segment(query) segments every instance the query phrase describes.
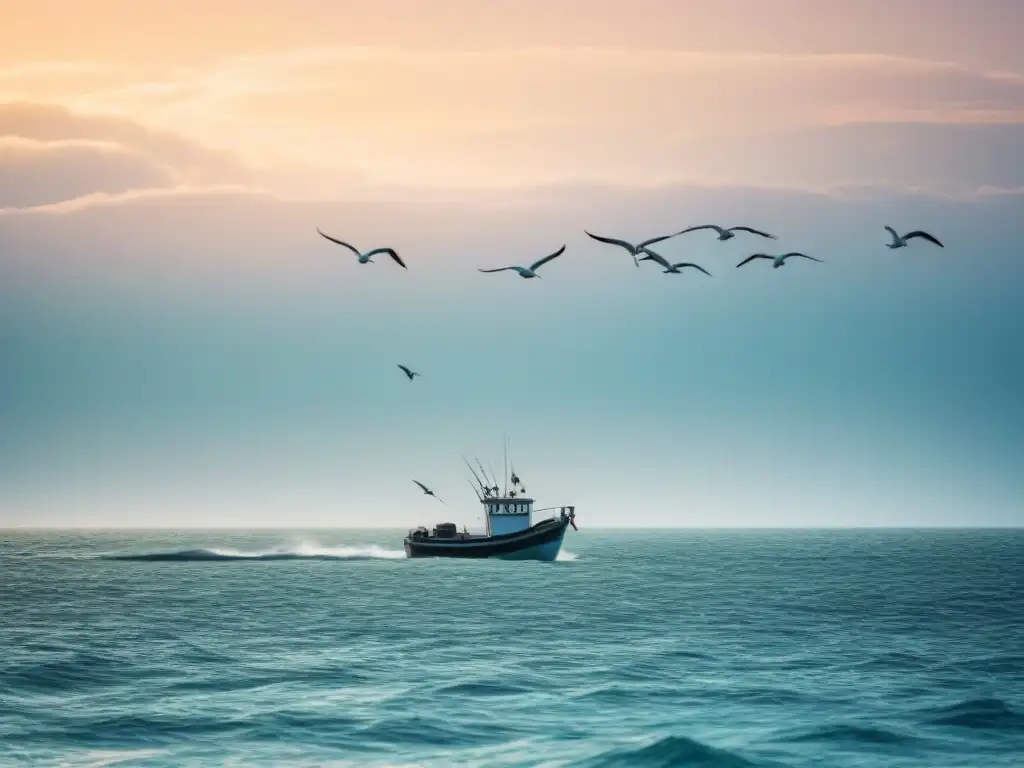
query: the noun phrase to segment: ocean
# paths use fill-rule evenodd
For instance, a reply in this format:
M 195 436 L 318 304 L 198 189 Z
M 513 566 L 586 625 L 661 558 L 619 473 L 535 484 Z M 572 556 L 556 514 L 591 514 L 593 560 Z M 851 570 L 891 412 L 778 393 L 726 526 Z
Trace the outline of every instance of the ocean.
M 0 766 L 514 766 L 755 768 L 1024 766 L 1024 530 L 750 530 L 594 531 L 568 532 L 563 555 L 557 563 L 404 559 L 400 531 L 257 531 L 0 532 Z

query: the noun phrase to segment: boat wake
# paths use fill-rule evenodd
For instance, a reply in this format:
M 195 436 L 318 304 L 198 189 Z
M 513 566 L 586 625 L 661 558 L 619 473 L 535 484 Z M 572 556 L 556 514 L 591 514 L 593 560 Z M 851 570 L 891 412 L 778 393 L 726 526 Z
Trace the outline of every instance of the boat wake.
M 100 555 L 100 559 L 119 561 L 161 562 L 245 561 L 304 560 L 379 560 L 406 559 L 404 550 L 388 550 L 375 545 L 350 547 L 323 547 L 316 545 L 294 545 L 262 551 L 243 551 L 221 548 L 205 548 L 160 552 L 113 554 Z
M 385 549 L 375 545 L 348 547 L 324 547 L 317 545 L 290 545 L 263 551 L 243 551 L 224 548 L 204 548 L 138 553 L 111 553 L 92 556 L 98 559 L 113 561 L 162 562 L 206 562 L 304 560 L 390 560 L 407 559 L 404 550 Z M 578 559 L 576 554 L 562 550 L 557 557 L 557 561 L 570 562 Z

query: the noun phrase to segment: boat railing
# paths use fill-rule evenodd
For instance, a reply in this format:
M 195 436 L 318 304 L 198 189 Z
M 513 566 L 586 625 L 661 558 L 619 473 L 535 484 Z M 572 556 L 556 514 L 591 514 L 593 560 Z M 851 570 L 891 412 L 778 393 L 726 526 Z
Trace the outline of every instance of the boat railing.
M 538 508 L 533 510 L 534 513 L 550 511 L 559 510 L 566 510 L 571 508 L 571 505 L 557 505 L 543 508 Z

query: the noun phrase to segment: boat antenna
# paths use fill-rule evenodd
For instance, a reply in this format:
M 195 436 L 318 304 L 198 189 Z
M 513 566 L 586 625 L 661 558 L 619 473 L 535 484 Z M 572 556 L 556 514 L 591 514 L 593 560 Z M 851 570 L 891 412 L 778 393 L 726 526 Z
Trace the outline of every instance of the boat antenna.
M 478 458 L 475 459 L 480 470 L 480 472 L 483 477 L 487 482 L 489 486 L 493 486 L 493 481 L 487 476 L 487 472 L 483 468 L 482 464 Z M 490 487 L 487 489 L 490 490 Z
M 519 486 L 519 479 L 515 472 L 514 467 L 514 463 L 510 455 L 509 461 L 510 481 L 512 484 L 514 490 Z M 511 455 L 510 444 L 510 437 L 509 440 L 509 452 Z
M 507 496 L 508 492 L 507 484 L 508 472 L 508 438 L 507 433 L 503 433 L 504 463 L 503 480 L 504 488 L 503 495 Z
M 493 466 L 489 463 L 488 467 L 490 471 L 492 478 L 495 478 L 491 481 L 494 483 L 493 488 L 495 493 L 497 493 L 496 473 L 493 469 Z
M 471 488 L 478 499 L 478 501 L 482 501 L 483 499 L 480 494 L 480 493 L 468 478 L 466 478 L 467 482 L 471 487 Z
M 463 460 L 466 465 L 470 470 L 477 482 L 482 492 L 486 488 L 477 474 L 464 455 L 462 455 Z M 480 492 L 474 488 L 474 492 L 478 494 L 478 500 L 480 497 Z
M 512 483 L 514 488 L 521 485 L 520 479 L 517 475 L 514 468 L 514 461 L 510 458 L 509 464 L 510 474 L 510 480 Z

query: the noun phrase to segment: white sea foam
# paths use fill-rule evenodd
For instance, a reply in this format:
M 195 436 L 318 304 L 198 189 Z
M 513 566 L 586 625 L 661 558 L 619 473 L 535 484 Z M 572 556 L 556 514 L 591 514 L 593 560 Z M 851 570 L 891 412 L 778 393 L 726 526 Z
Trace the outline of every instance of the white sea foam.
M 324 546 L 314 542 L 302 542 L 265 549 L 251 550 L 240 550 L 222 547 L 207 547 L 158 552 L 109 554 L 101 556 L 106 559 L 148 561 L 220 561 L 243 560 L 288 560 L 292 559 L 349 560 L 402 559 L 406 557 L 404 550 L 386 549 L 376 545 L 338 546 L 334 547 Z

